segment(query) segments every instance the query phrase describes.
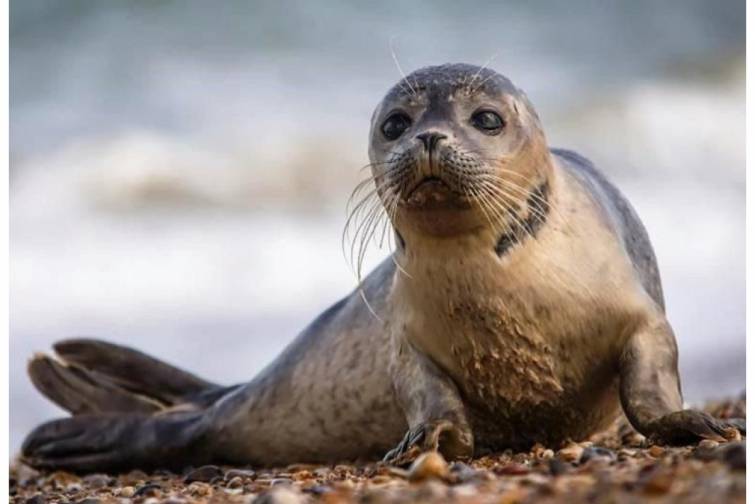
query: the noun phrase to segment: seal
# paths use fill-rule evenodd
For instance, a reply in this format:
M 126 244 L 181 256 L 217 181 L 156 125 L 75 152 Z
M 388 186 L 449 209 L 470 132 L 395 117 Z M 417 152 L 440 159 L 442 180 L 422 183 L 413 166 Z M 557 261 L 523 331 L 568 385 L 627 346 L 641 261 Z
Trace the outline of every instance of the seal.
M 41 392 L 74 415 L 39 425 L 24 441 L 22 455 L 33 466 L 84 471 L 186 466 L 214 462 L 268 465 L 402 458 L 414 446 L 455 458 L 541 443 L 554 446 L 568 439 L 581 440 L 607 426 L 622 410 L 634 428 L 659 443 L 690 443 L 702 438 L 720 439 L 729 428 L 745 429 L 744 419 L 720 419 L 683 407 L 674 334 L 667 320 L 658 268 L 646 231 L 627 200 L 588 160 L 570 151 L 549 148 L 537 114 L 524 93 L 494 70 L 456 63 L 424 68 L 407 76 L 387 93 L 373 114 L 369 145 L 371 198 L 384 209 L 396 238 L 397 250 L 362 281 L 356 290 L 320 315 L 272 363 L 248 383 L 229 387 L 214 384 L 136 351 L 97 340 L 67 340 L 54 345 L 57 358 L 38 354 L 28 365 L 32 381 Z M 375 230 L 373 212 L 360 229 Z

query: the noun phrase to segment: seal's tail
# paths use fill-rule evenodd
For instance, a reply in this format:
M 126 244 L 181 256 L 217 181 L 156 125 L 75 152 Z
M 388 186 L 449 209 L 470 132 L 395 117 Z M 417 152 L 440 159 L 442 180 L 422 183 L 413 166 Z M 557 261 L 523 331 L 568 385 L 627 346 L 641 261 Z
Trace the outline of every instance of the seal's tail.
M 75 415 L 95 413 L 152 413 L 180 405 L 201 406 L 205 399 L 223 388 L 135 350 L 103 341 L 88 339 L 72 339 L 59 342 L 53 345 L 58 358 L 37 354 L 29 363 L 28 372 L 33 383 L 41 393 L 60 406 Z
M 135 350 L 97 340 L 75 339 L 60 342 L 54 345 L 56 356 L 37 355 L 29 363 L 28 372 L 36 388 L 55 403 L 72 413 L 72 417 L 46 422 L 34 429 L 26 438 L 22 447 L 22 459 L 33 466 L 48 469 L 64 469 L 83 472 L 118 470 L 126 468 L 173 467 L 205 463 L 212 458 L 211 444 L 206 448 L 207 430 L 211 424 L 205 416 L 206 410 L 222 396 L 237 388 L 219 386 Z

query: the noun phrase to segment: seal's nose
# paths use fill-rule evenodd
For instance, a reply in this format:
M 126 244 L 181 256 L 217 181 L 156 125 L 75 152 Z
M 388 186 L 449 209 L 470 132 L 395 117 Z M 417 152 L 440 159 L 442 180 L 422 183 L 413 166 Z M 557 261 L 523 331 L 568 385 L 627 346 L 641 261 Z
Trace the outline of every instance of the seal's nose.
M 439 140 L 447 138 L 447 136 L 438 132 L 434 131 L 427 132 L 416 135 L 416 138 L 420 140 L 424 144 L 425 150 L 429 152 L 432 151 Z

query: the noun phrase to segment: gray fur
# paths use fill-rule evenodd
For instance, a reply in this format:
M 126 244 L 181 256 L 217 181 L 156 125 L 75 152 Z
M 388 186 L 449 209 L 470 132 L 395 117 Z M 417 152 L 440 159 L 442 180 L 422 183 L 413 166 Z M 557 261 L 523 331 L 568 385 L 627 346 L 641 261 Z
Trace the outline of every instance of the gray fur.
M 647 292 L 664 311 L 665 305 L 660 276 L 655 255 L 647 233 L 640 219 L 629 202 L 613 184 L 586 158 L 573 151 L 562 149 L 551 149 L 552 153 L 565 161 L 565 167 L 573 172 L 584 181 L 584 188 L 592 194 L 595 199 L 601 202 L 601 208 L 610 213 L 612 221 L 616 223 L 616 230 L 620 235 L 627 251 Z

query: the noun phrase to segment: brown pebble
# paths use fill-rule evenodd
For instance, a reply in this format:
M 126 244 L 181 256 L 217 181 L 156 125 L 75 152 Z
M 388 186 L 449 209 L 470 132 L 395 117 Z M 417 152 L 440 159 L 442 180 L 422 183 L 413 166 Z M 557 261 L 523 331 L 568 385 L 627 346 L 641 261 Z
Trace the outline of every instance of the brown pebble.
M 131 486 L 123 486 L 118 492 L 118 496 L 128 498 L 133 497 L 135 492 L 135 488 Z
M 720 444 L 716 441 L 711 439 L 703 439 L 698 443 L 698 447 L 704 449 L 711 449 L 715 448 Z
M 723 430 L 723 437 L 728 441 L 741 441 L 742 437 L 740 432 L 737 428 L 733 427 L 729 427 Z
M 159 484 L 149 483 L 138 488 L 134 493 L 133 497 L 157 497 L 162 492 L 162 488 Z
M 558 451 L 558 454 L 561 459 L 570 462 L 576 462 L 580 460 L 584 451 L 583 447 L 575 443 L 571 443 Z
M 50 475 L 48 479 L 52 482 L 54 488 L 61 489 L 68 489 L 74 485 L 80 484 L 81 480 L 80 478 L 70 473 L 62 471 L 56 471 Z
M 212 491 L 212 487 L 208 484 L 203 482 L 195 481 L 188 485 L 189 492 L 193 495 L 198 496 L 205 496 L 209 495 Z
M 664 455 L 666 451 L 663 447 L 656 445 L 652 445 L 652 446 L 648 448 L 647 452 L 653 457 L 655 458 L 659 458 L 663 456 Z
M 408 479 L 411 481 L 422 481 L 433 478 L 438 479 L 448 479 L 449 473 L 448 464 L 440 453 L 433 451 L 421 454 L 411 465 L 408 472 Z
M 128 473 L 122 477 L 123 484 L 135 486 L 141 484 L 148 479 L 147 474 L 140 470 L 133 470 Z
M 286 467 L 286 471 L 290 473 L 294 473 L 304 471 L 312 471 L 318 468 L 318 465 L 308 464 L 303 464 L 293 464 Z
M 39 494 L 37 494 L 25 500 L 25 504 L 45 504 L 46 500 L 43 495 Z
M 530 468 L 523 464 L 514 463 L 510 463 L 493 469 L 493 473 L 501 475 L 522 475 L 530 473 Z

